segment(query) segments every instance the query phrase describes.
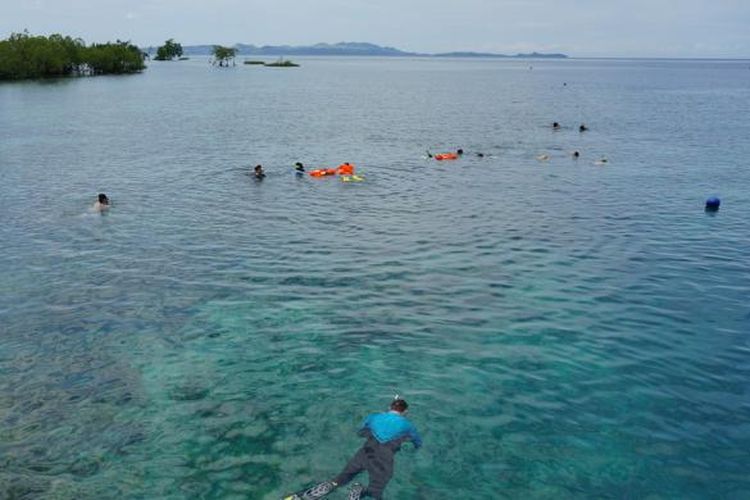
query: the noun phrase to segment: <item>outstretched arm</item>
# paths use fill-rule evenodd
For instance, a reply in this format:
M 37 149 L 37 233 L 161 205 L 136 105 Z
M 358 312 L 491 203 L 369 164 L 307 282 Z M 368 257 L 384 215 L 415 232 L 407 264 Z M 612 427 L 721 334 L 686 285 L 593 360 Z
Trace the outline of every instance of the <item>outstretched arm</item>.
M 357 434 L 365 438 L 370 431 L 370 429 L 371 415 L 369 415 L 363 422 L 357 432 Z
M 409 436 L 411 439 L 416 449 L 420 448 L 422 445 L 422 439 L 415 426 L 411 425 L 409 432 Z

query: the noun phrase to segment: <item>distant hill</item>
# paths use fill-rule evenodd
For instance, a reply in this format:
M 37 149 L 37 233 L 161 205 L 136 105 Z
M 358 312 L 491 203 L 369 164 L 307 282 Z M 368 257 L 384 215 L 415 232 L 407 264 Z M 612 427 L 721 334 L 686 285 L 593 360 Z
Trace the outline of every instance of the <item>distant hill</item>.
M 562 59 L 567 58 L 567 55 L 559 53 L 540 53 L 536 52 L 528 53 L 520 53 L 513 55 L 509 55 L 493 53 L 473 52 L 450 52 L 448 53 L 442 53 L 434 54 L 433 57 L 461 57 L 470 58 L 474 57 L 505 58 L 539 58 Z
M 333 44 L 323 43 L 307 46 L 292 46 L 288 45 L 274 46 L 269 45 L 259 46 L 247 44 L 235 44 L 239 56 L 370 56 L 403 57 L 417 56 L 428 57 L 450 57 L 465 58 L 480 57 L 503 58 L 568 58 L 566 54 L 546 54 L 534 52 L 527 54 L 508 55 L 493 53 L 471 52 L 456 52 L 429 54 L 403 51 L 396 48 L 361 42 L 341 42 Z M 213 45 L 195 45 L 193 46 L 183 46 L 183 54 L 188 55 L 212 55 Z M 144 49 L 150 53 L 155 52 L 155 47 Z
M 261 46 L 238 44 L 236 46 L 241 54 L 254 55 L 284 56 L 303 55 L 335 55 L 358 56 L 411 56 L 419 54 L 402 51 L 396 48 L 379 46 L 371 43 L 344 42 L 333 44 L 321 43 L 310 46 Z

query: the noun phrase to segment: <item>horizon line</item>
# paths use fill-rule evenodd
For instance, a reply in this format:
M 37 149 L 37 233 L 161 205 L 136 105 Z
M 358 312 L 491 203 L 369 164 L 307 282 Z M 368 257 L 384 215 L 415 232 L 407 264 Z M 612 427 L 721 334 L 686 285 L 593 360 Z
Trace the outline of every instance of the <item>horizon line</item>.
M 474 50 L 454 50 L 438 52 L 415 52 L 399 48 L 392 45 L 382 45 L 371 42 L 342 42 L 317 42 L 306 45 L 279 44 L 279 45 L 238 42 L 228 46 L 233 47 L 240 45 L 252 46 L 257 48 L 270 47 L 312 48 L 318 45 L 324 45 L 335 46 L 341 44 L 367 44 L 383 49 L 391 49 L 404 53 L 391 55 L 347 54 L 322 54 L 318 56 L 333 56 L 350 57 L 354 56 L 369 57 L 429 57 L 454 54 L 476 54 L 477 58 L 486 57 L 503 57 L 514 58 L 520 55 L 528 56 L 532 54 L 547 55 L 562 55 L 567 59 L 609 59 L 613 60 L 630 59 L 655 60 L 715 60 L 738 61 L 750 61 L 750 55 L 744 56 L 698 56 L 628 55 L 573 55 L 564 51 L 552 51 L 548 52 L 536 49 L 525 52 L 506 53 L 500 52 L 490 52 Z M 184 47 L 213 46 L 222 44 L 210 43 L 190 43 L 182 45 Z M 300 57 L 316 56 L 318 54 L 308 54 L 296 56 Z M 157 48 L 159 44 L 146 46 Z

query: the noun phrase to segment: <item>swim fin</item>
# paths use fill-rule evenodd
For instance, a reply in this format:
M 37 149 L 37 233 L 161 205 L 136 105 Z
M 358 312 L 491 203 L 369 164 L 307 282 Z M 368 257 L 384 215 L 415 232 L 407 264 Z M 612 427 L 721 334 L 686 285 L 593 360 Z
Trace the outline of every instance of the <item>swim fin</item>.
M 323 497 L 335 489 L 336 485 L 331 481 L 326 481 L 312 487 L 285 497 L 283 500 L 315 500 Z
M 350 500 L 360 500 L 364 489 L 362 485 L 358 483 L 354 483 L 350 489 L 348 495 L 347 499 Z

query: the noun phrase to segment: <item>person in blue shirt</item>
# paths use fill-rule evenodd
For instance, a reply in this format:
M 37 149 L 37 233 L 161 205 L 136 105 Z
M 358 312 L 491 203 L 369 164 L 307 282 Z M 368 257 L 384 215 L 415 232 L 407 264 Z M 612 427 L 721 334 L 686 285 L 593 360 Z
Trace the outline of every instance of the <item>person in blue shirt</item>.
M 286 498 L 290 500 L 313 500 L 325 496 L 336 488 L 347 484 L 360 473 L 366 470 L 369 476 L 369 483 L 367 489 L 363 489 L 361 485 L 355 483 L 348 496 L 353 500 L 367 496 L 381 500 L 383 491 L 393 475 L 394 457 L 404 442 L 411 441 L 416 449 L 421 448 L 422 440 L 416 428 L 405 416 L 408 411 L 408 403 L 397 396 L 392 402 L 388 412 L 372 414 L 367 417 L 359 430 L 358 434 L 366 438 L 366 442 L 349 461 L 340 474 L 333 479 L 317 485 L 309 489 Z

